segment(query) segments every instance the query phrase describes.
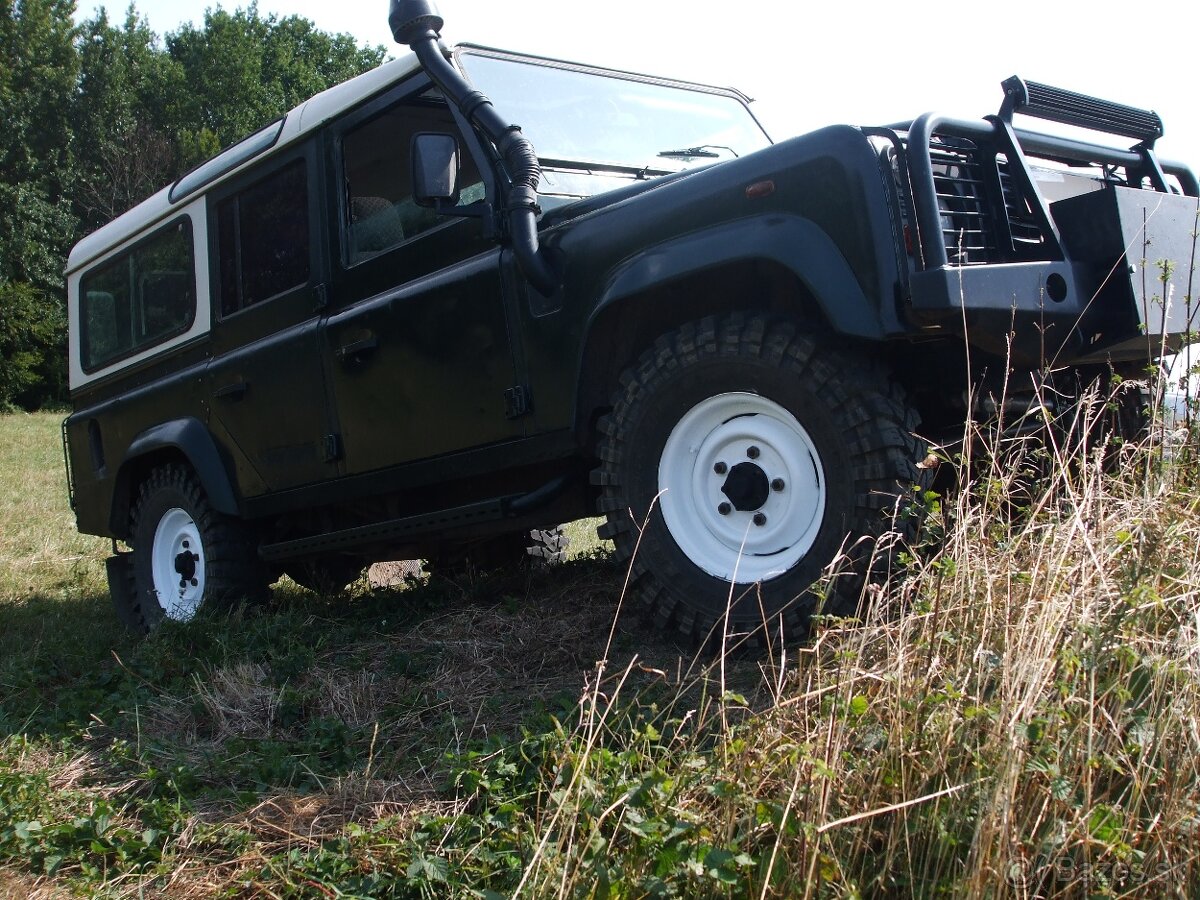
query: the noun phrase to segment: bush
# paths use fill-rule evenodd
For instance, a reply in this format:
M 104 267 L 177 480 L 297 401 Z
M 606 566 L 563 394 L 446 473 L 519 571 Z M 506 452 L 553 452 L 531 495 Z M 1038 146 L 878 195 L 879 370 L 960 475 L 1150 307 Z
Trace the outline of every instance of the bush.
M 0 410 L 16 407 L 32 410 L 65 398 L 65 317 L 60 299 L 23 282 L 0 282 Z

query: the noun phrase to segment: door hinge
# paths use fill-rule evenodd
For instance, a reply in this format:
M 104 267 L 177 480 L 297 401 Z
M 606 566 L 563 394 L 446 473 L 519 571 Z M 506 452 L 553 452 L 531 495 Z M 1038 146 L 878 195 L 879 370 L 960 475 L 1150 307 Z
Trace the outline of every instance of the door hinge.
M 319 311 L 325 309 L 328 304 L 328 293 L 327 286 L 323 283 L 316 285 L 313 290 L 313 311 Z
M 342 443 L 340 434 L 333 433 L 325 436 L 323 443 L 323 461 L 329 463 L 338 461 L 342 456 Z
M 522 385 L 518 385 L 505 390 L 504 395 L 506 418 L 511 419 L 527 414 L 531 411 L 531 397 L 528 388 Z

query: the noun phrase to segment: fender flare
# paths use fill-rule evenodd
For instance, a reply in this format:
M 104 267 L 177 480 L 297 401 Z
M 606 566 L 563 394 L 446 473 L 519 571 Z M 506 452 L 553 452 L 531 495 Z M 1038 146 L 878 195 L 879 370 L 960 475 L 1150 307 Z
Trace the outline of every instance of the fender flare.
M 239 516 L 239 508 L 233 484 L 213 438 L 204 424 L 197 418 L 187 417 L 155 425 L 140 433 L 129 445 L 117 473 L 110 516 L 110 527 L 115 535 L 124 537 L 133 488 L 130 481 L 138 460 L 158 451 L 173 450 L 182 455 L 195 471 L 208 498 L 214 509 L 228 515 Z
M 886 334 L 879 305 L 889 294 L 880 283 L 878 301 L 871 301 L 839 247 L 820 226 L 805 217 L 769 214 L 735 220 L 674 238 L 638 253 L 617 268 L 604 286 L 585 325 L 577 371 L 577 394 L 573 420 L 577 434 L 591 414 L 589 395 L 598 370 L 613 363 L 595 350 L 596 334 L 619 306 L 650 290 L 727 265 L 755 261 L 769 261 L 792 273 L 811 295 L 826 323 L 834 333 L 877 342 Z
M 808 218 L 778 214 L 771 214 L 730 221 L 715 227 L 687 234 L 646 249 L 620 267 L 606 285 L 588 321 L 588 331 L 607 307 L 626 298 L 704 270 L 757 259 L 769 260 L 794 273 L 812 294 L 831 328 L 841 334 L 867 339 L 881 340 L 884 334 L 878 306 L 868 298 L 848 261 L 824 229 Z

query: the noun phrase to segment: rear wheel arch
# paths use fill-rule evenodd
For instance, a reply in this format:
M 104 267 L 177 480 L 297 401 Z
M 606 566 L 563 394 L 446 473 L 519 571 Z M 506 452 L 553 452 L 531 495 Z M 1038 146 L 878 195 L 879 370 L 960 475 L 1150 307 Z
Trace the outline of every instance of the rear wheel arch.
M 109 523 L 112 534 L 123 540 L 128 539 L 132 505 L 142 482 L 157 468 L 175 463 L 187 465 L 195 474 L 215 511 L 232 516 L 239 515 L 238 497 L 229 472 L 209 431 L 199 419 L 185 418 L 164 423 L 145 430 L 131 442 L 116 475 Z

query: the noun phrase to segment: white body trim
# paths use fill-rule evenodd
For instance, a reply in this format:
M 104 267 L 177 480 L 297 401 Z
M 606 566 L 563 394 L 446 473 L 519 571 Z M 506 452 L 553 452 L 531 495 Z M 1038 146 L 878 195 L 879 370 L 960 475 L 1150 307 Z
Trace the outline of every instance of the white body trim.
M 195 264 L 195 315 L 188 330 L 161 343 L 154 344 L 133 355 L 119 359 L 90 373 L 84 372 L 81 363 L 80 281 L 85 273 L 81 268 L 67 274 L 69 328 L 68 332 L 69 386 L 73 390 L 207 334 L 211 326 L 211 300 L 208 255 L 207 217 L 205 195 L 197 194 L 188 202 L 175 205 L 168 215 L 154 221 L 154 227 L 133 232 L 107 252 L 92 261 L 99 264 L 121 253 L 162 225 L 184 216 L 190 220 Z M 165 194 L 165 189 L 145 203 Z

